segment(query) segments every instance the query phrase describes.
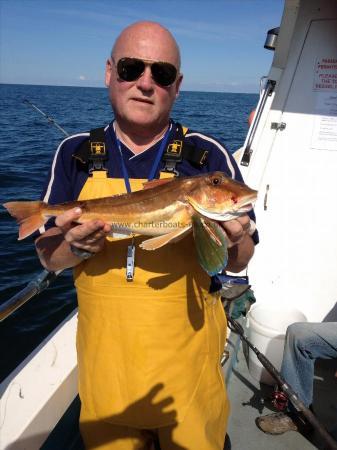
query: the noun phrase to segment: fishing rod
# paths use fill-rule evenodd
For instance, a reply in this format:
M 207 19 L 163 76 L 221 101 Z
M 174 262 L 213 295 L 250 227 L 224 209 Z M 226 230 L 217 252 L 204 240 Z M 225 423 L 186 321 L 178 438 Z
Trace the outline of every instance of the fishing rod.
M 45 289 L 57 278 L 61 271 L 55 272 L 50 272 L 44 269 L 38 276 L 27 284 L 28 285 L 8 300 L 0 305 L 0 322 L 7 318 L 9 316 L 16 310 L 33 297 L 38 294 Z
M 50 124 L 55 126 L 58 129 L 66 136 L 68 137 L 69 135 L 55 120 L 55 119 L 45 113 L 40 109 L 33 103 L 27 99 L 25 99 L 24 98 L 23 103 L 26 104 L 30 106 L 42 115 Z
M 55 272 L 50 272 L 46 270 L 43 270 L 20 291 L 8 300 L 0 305 L 0 322 L 4 320 L 20 307 L 33 297 L 41 292 L 49 286 L 62 272 L 62 270 Z M 55 120 L 55 119 L 45 113 L 33 103 L 27 99 L 22 102 L 28 105 L 38 112 L 52 125 L 53 125 L 66 136 L 70 136 Z
M 307 408 L 290 385 L 286 381 L 272 363 L 250 342 L 241 325 L 227 314 L 227 320 L 229 323 L 232 330 L 239 334 L 240 338 L 244 341 L 255 354 L 260 362 L 277 382 L 280 388 L 295 407 L 299 410 L 320 436 L 326 445 L 328 450 L 337 450 L 337 441 L 333 438 L 319 421 L 309 408 Z

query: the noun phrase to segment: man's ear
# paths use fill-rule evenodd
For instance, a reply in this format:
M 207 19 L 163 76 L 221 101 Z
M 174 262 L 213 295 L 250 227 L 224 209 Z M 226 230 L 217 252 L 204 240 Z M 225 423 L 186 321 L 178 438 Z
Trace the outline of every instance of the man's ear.
M 176 82 L 176 98 L 178 97 L 180 92 L 180 88 L 183 78 L 183 74 L 179 74 L 178 78 Z
M 107 88 L 110 84 L 110 82 L 112 71 L 112 63 L 110 58 L 106 60 L 105 77 L 105 84 Z

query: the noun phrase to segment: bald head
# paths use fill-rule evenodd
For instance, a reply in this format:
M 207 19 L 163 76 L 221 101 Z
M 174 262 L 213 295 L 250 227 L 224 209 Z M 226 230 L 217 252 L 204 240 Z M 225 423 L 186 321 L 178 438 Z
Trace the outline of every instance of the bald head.
M 168 30 L 158 23 L 147 21 L 142 21 L 132 24 L 123 30 L 116 40 L 111 53 L 112 57 L 116 61 L 124 57 L 135 57 L 149 60 L 170 62 L 180 71 L 180 53 L 178 45 L 173 36 Z
M 142 21 L 133 24 L 124 29 L 118 37 L 113 47 L 111 57 L 106 62 L 105 84 L 109 89 L 109 95 L 113 110 L 118 132 L 123 134 L 123 138 L 132 141 L 133 145 L 141 139 L 147 147 L 161 136 L 167 128 L 170 120 L 170 116 L 173 105 L 178 96 L 183 76 L 180 72 L 180 55 L 178 45 L 170 32 L 158 23 L 146 21 Z M 139 73 L 139 64 L 130 78 L 120 75 L 118 71 L 119 63 L 124 58 L 132 58 L 142 60 Z M 177 76 L 173 70 L 174 80 L 169 79 L 170 84 L 161 83 L 162 77 L 157 69 L 169 66 L 153 65 L 154 62 L 169 63 L 177 68 Z M 163 70 L 165 79 L 167 71 Z

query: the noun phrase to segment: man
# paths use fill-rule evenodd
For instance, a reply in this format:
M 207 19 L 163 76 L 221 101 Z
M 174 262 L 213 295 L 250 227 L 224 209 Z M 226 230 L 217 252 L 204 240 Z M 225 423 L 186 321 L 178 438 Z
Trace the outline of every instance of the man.
M 54 225 L 37 239 L 36 246 L 42 264 L 51 271 L 73 266 L 79 306 L 79 316 L 77 340 L 79 375 L 79 391 L 82 404 L 80 423 L 86 448 L 123 449 L 150 448 L 155 435 L 162 449 L 222 449 L 226 431 L 228 404 L 219 363 L 225 340 L 226 321 L 220 301 L 208 293 L 209 279 L 198 264 L 191 234 L 175 244 L 167 245 L 153 252 L 142 251 L 139 247 L 143 237 L 120 239 L 108 237 L 111 226 L 99 219 L 82 225 L 74 224 L 81 214 L 81 209 L 74 209 L 58 217 Z M 56 154 L 43 199 L 50 203 L 106 196 L 141 189 L 144 181 L 155 176 L 166 177 L 164 160 L 157 158 L 178 133 L 185 145 L 194 146 L 193 156 L 207 151 L 207 164 L 186 157 L 173 169 L 182 177 L 219 169 L 240 180 L 241 176 L 233 159 L 219 143 L 212 138 L 177 126 L 170 118 L 171 109 L 178 95 L 182 79 L 179 49 L 171 33 L 156 22 L 138 22 L 126 28 L 117 39 L 106 65 L 106 80 L 115 119 L 103 132 L 109 160 L 104 161 L 106 170 L 92 170 L 82 163 L 81 148 L 88 140 L 88 133 L 73 136 L 63 141 Z M 230 241 L 228 270 L 237 272 L 245 268 L 252 255 L 257 238 L 250 214 L 223 224 Z M 136 251 L 134 279 L 129 283 L 125 274 L 127 260 L 133 266 L 133 251 Z
M 281 374 L 287 383 L 292 387 L 306 407 L 312 407 L 313 395 L 314 363 L 317 358 L 330 359 L 337 358 L 337 322 L 323 322 L 321 323 L 295 323 L 289 326 L 287 330 L 282 363 L 281 368 Z M 303 418 L 297 414 L 294 406 L 290 402 L 288 411 L 270 414 L 256 419 L 257 426 L 263 431 L 268 434 L 282 434 L 288 431 L 297 431 L 300 427 L 308 428 Z

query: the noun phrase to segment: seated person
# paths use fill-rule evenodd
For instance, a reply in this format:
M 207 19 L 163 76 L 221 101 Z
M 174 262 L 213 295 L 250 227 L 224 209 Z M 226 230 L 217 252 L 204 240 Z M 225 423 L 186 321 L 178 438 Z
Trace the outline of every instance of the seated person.
M 283 358 L 281 368 L 281 374 L 284 379 L 297 394 L 299 399 L 308 407 L 312 408 L 313 393 L 314 366 L 316 358 L 330 359 L 337 358 L 337 322 L 305 323 L 295 323 L 289 326 L 287 330 L 285 342 Z M 279 412 L 261 416 L 256 419 L 257 426 L 263 431 L 268 434 L 282 434 L 291 430 L 298 431 L 296 407 L 289 401 L 287 412 Z

